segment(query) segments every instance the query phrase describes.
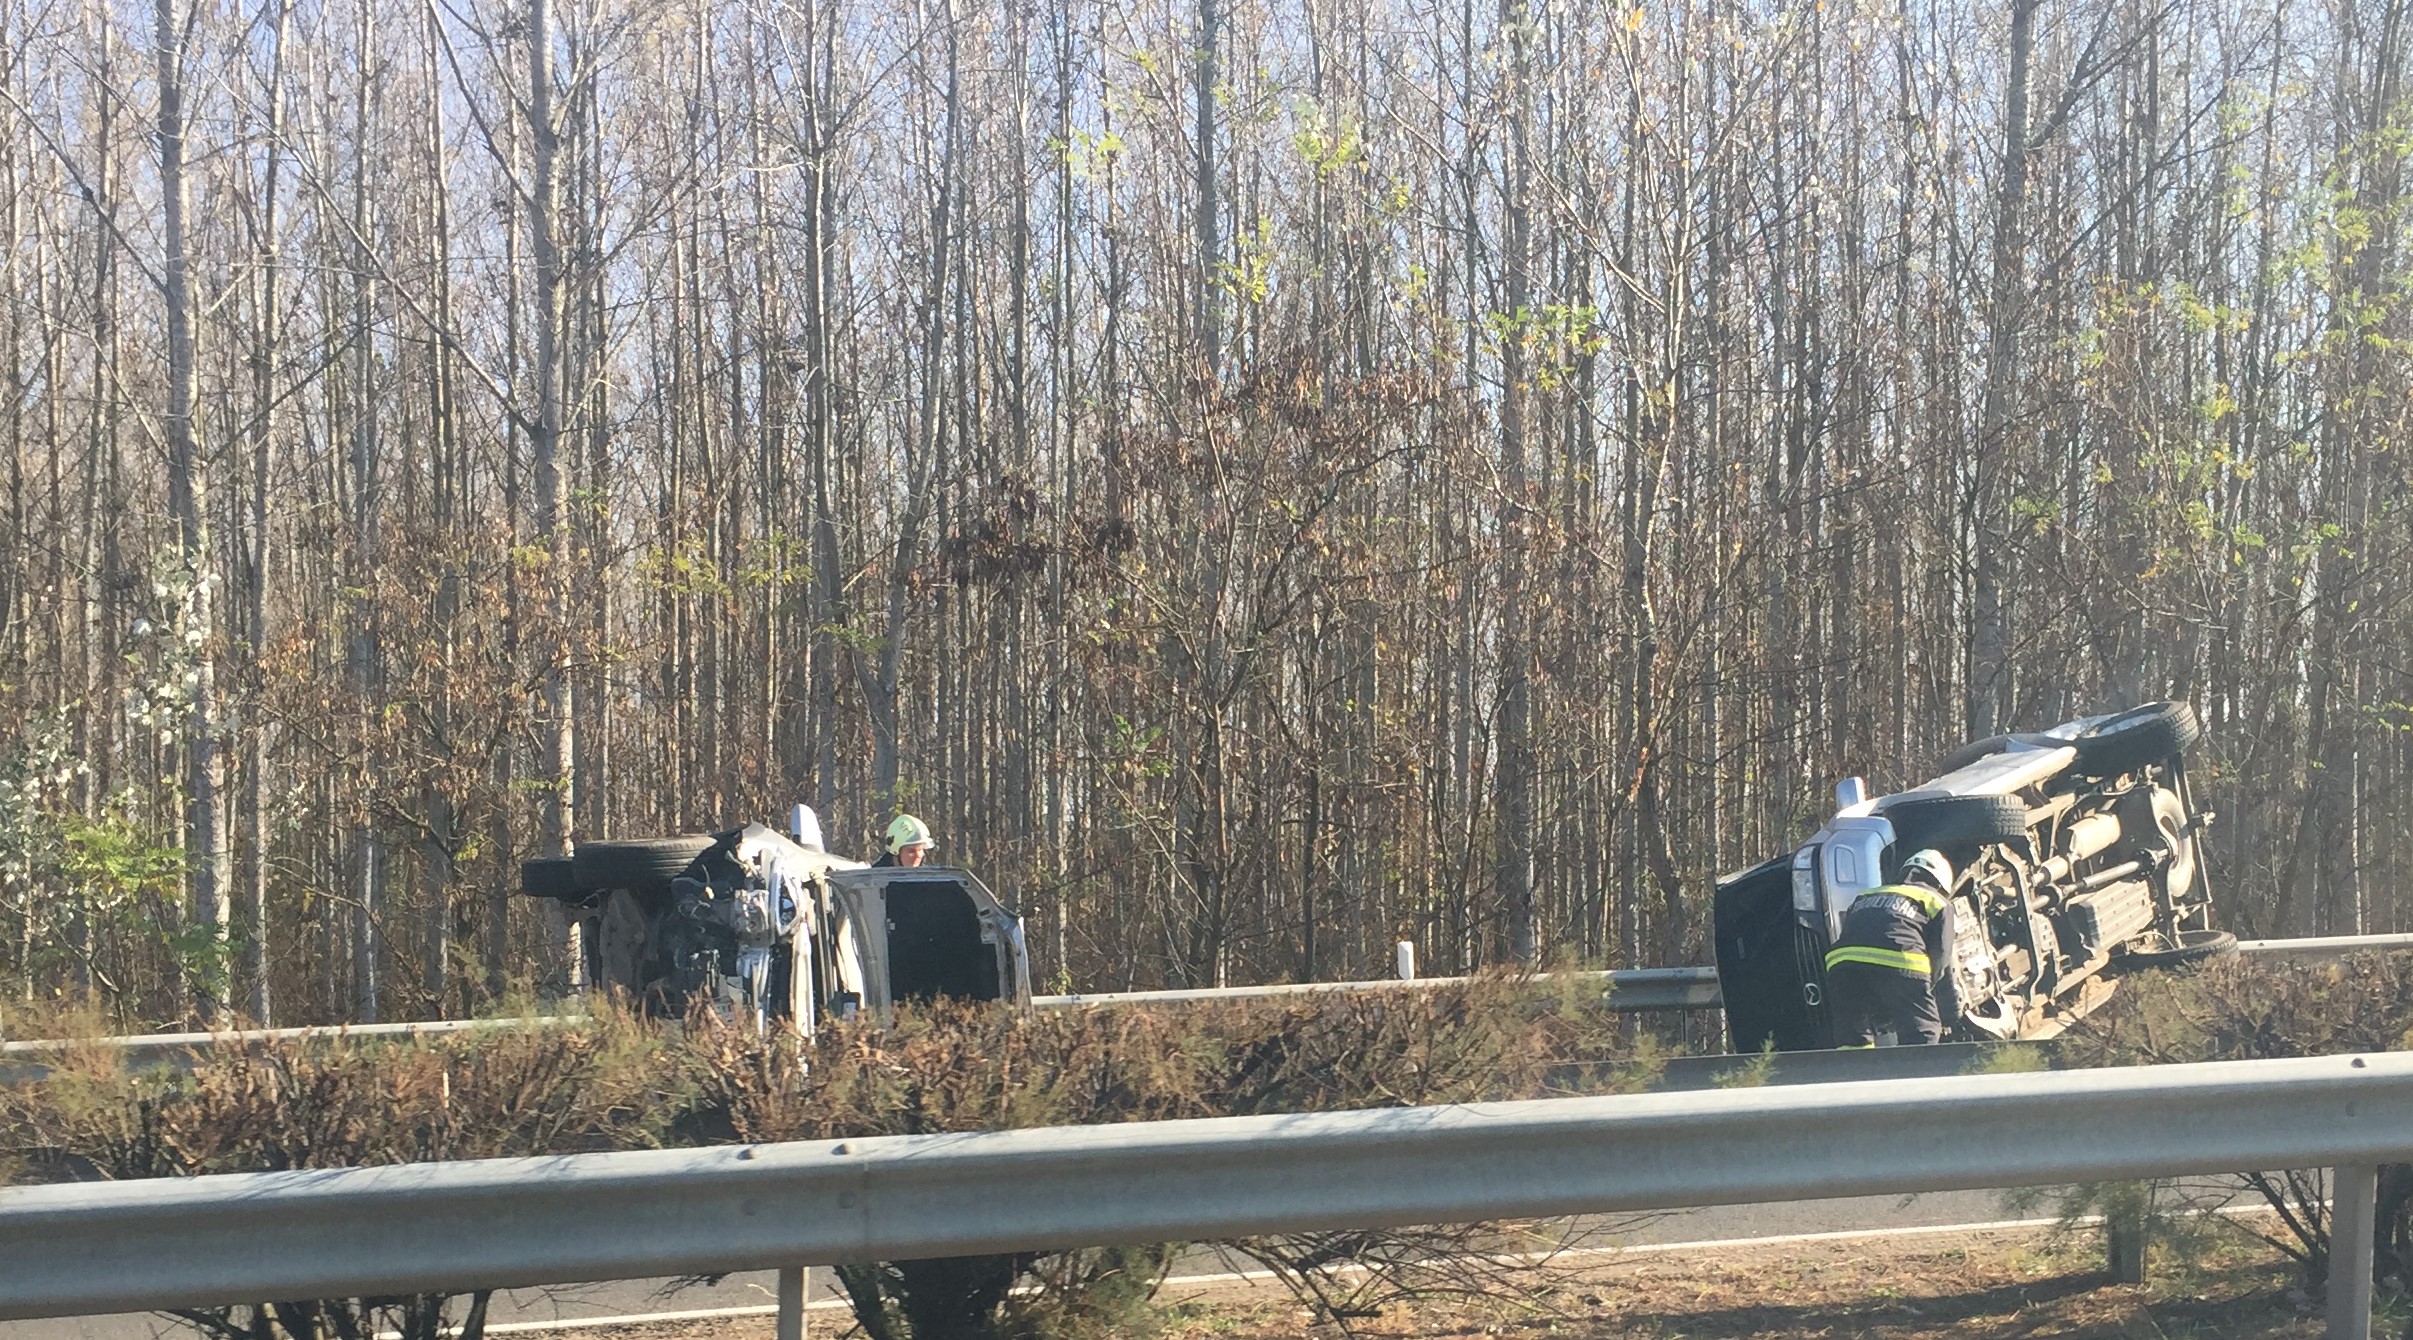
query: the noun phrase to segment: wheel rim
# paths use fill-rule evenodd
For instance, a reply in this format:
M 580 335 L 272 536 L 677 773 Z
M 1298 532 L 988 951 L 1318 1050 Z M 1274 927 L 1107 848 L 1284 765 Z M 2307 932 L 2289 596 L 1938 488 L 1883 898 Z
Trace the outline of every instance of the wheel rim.
M 2169 857 L 2166 879 L 2169 894 L 2175 903 L 2193 890 L 2196 881 L 2197 867 L 2195 845 L 2188 837 L 2183 805 L 2175 794 L 2165 789 L 2156 788 L 2152 798 L 2153 819 Z

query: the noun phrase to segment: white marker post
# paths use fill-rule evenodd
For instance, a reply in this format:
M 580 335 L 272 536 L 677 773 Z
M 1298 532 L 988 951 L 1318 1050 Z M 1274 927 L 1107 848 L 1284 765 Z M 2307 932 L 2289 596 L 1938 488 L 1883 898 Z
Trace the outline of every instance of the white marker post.
M 2332 1215 L 2326 1324 L 2326 1340 L 2369 1340 L 2374 1297 L 2373 1272 L 2376 1231 L 2377 1166 L 2368 1164 L 2339 1166 L 2331 1170 Z

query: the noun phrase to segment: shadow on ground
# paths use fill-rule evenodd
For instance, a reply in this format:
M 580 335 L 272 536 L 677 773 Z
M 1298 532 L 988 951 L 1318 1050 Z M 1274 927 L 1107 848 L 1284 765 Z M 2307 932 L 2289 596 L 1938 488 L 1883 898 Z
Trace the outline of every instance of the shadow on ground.
M 2320 1317 L 2303 1315 L 2272 1268 L 2263 1265 L 2190 1274 L 2171 1284 L 2142 1287 L 2115 1284 L 2102 1272 L 2074 1272 L 2010 1281 L 1964 1292 L 1936 1291 L 1934 1262 L 1907 1261 L 1903 1287 L 1867 1290 L 1864 1270 L 1884 1271 L 1883 1260 L 1862 1261 L 1853 1282 L 1785 1280 L 1774 1270 L 1753 1289 L 1751 1282 L 1686 1279 L 1601 1281 L 1597 1287 L 1571 1288 L 1558 1298 L 1558 1316 L 1534 1316 L 1482 1328 L 1496 1334 L 1572 1336 L 1592 1340 L 1679 1336 L 1702 1340 L 1754 1337 L 1909 1340 L 2022 1340 L 2032 1337 L 2068 1337 L 2076 1340 L 2202 1337 L 2206 1340 L 2292 1340 L 2321 1334 Z M 1721 1298 L 1780 1291 L 1813 1294 L 1799 1302 L 1722 1302 Z M 2397 1337 L 2404 1325 L 2401 1317 L 2374 1325 L 2374 1336 Z M 1692 1305 L 1669 1305 L 1689 1287 Z

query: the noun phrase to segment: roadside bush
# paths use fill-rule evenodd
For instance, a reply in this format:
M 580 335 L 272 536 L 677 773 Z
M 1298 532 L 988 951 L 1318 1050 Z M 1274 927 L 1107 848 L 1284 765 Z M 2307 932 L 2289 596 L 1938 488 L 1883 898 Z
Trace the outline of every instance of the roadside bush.
M 945 1008 L 900 1017 L 892 1028 L 835 1027 L 802 1044 L 696 1019 L 687 1034 L 702 1095 L 692 1115 L 696 1138 L 775 1141 L 1454 1103 L 1641 1087 L 1657 1069 L 1651 1056 L 1621 1055 L 1618 1021 L 1571 985 L 1486 981 L 1413 992 L 1346 993 L 1233 1004 L 1214 1009 L 1120 1008 L 1018 1018 L 992 1010 Z M 1166 1246 L 1006 1258 L 889 1263 L 840 1271 L 859 1321 L 875 1340 L 1130 1333 L 1173 1257 Z M 1397 1297 L 1506 1291 L 1517 1268 L 1496 1256 L 1532 1240 L 1517 1226 L 1474 1225 L 1439 1229 L 1302 1235 L 1220 1244 L 1228 1252 L 1265 1265 L 1327 1320 L 1366 1316 Z
M 1464 1102 L 1640 1088 L 1657 1072 L 1653 1051 L 1620 1043 L 1622 1024 L 1574 981 L 1484 981 L 1416 991 L 1329 994 L 1204 1009 L 1116 1008 L 1022 1017 L 990 1007 L 902 1011 L 891 1028 L 836 1024 L 809 1040 L 757 1035 L 701 1011 L 676 1031 L 612 1011 L 574 1027 L 483 1033 L 423 1041 L 330 1039 L 210 1051 L 191 1072 L 127 1073 L 102 1049 L 72 1051 L 46 1080 L 0 1089 L 0 1160 L 11 1177 L 169 1177 L 717 1143 L 823 1139 Z M 1143 1332 L 1175 1248 L 1157 1245 L 848 1267 L 839 1275 L 871 1340 L 1015 1340 Z M 1346 1322 L 1402 1297 L 1449 1293 L 1512 1294 L 1521 1270 L 1502 1254 L 1541 1241 L 1523 1225 L 1477 1225 L 1394 1232 L 1301 1235 L 1218 1245 L 1270 1268 L 1324 1318 Z M 410 1340 L 482 1335 L 488 1299 L 478 1295 L 279 1303 L 176 1314 L 218 1340 L 361 1340 L 387 1330 Z
M 190 1073 L 164 1068 L 129 1074 L 112 1051 L 73 1049 L 45 1080 L 0 1088 L 0 1146 L 24 1172 L 115 1180 L 310 1169 L 592 1151 L 653 1145 L 691 1100 L 682 1067 L 662 1065 L 659 1035 L 637 1020 L 608 1014 L 575 1028 L 499 1031 L 427 1041 L 363 1041 L 341 1038 L 216 1051 Z M 286 1302 L 175 1313 L 198 1330 L 224 1339 L 359 1340 L 390 1330 L 409 1340 L 435 1340 L 454 1326 L 468 1340 L 481 1336 L 487 1299 L 483 1292 L 464 1299 L 449 1295 Z
M 2315 963 L 2261 963 L 2245 958 L 2218 959 L 2192 973 L 2140 973 L 2063 1042 L 2065 1065 L 2126 1065 L 2313 1056 L 2413 1049 L 2413 955 L 2364 955 L 2340 961 Z M 2300 1169 L 2248 1174 L 2248 1183 L 2274 1211 L 2279 1228 L 2260 1234 L 2298 1263 L 2306 1289 L 2320 1288 L 2328 1278 L 2330 1229 L 2326 1169 Z M 2413 1284 L 2413 1165 L 2395 1165 L 2381 1169 L 2376 1274 L 2382 1283 Z

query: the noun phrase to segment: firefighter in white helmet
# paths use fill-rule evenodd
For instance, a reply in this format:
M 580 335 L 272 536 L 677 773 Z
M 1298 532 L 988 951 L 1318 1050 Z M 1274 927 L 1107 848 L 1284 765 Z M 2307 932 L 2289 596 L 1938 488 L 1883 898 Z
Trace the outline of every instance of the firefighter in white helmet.
M 922 865 L 934 846 L 930 830 L 919 818 L 909 814 L 899 814 L 887 827 L 885 837 L 886 854 L 874 863 L 875 867 L 894 867 L 910 868 Z
M 1876 1034 L 1891 1028 L 1900 1044 L 1937 1043 L 1960 1010 L 1949 957 L 1953 939 L 1951 892 L 1954 875 L 1949 860 L 1933 849 L 1923 849 L 1904 859 L 1900 881 L 1861 893 L 1844 912 L 1840 934 L 1825 960 L 1828 998 L 1838 1047 L 1874 1047 Z

